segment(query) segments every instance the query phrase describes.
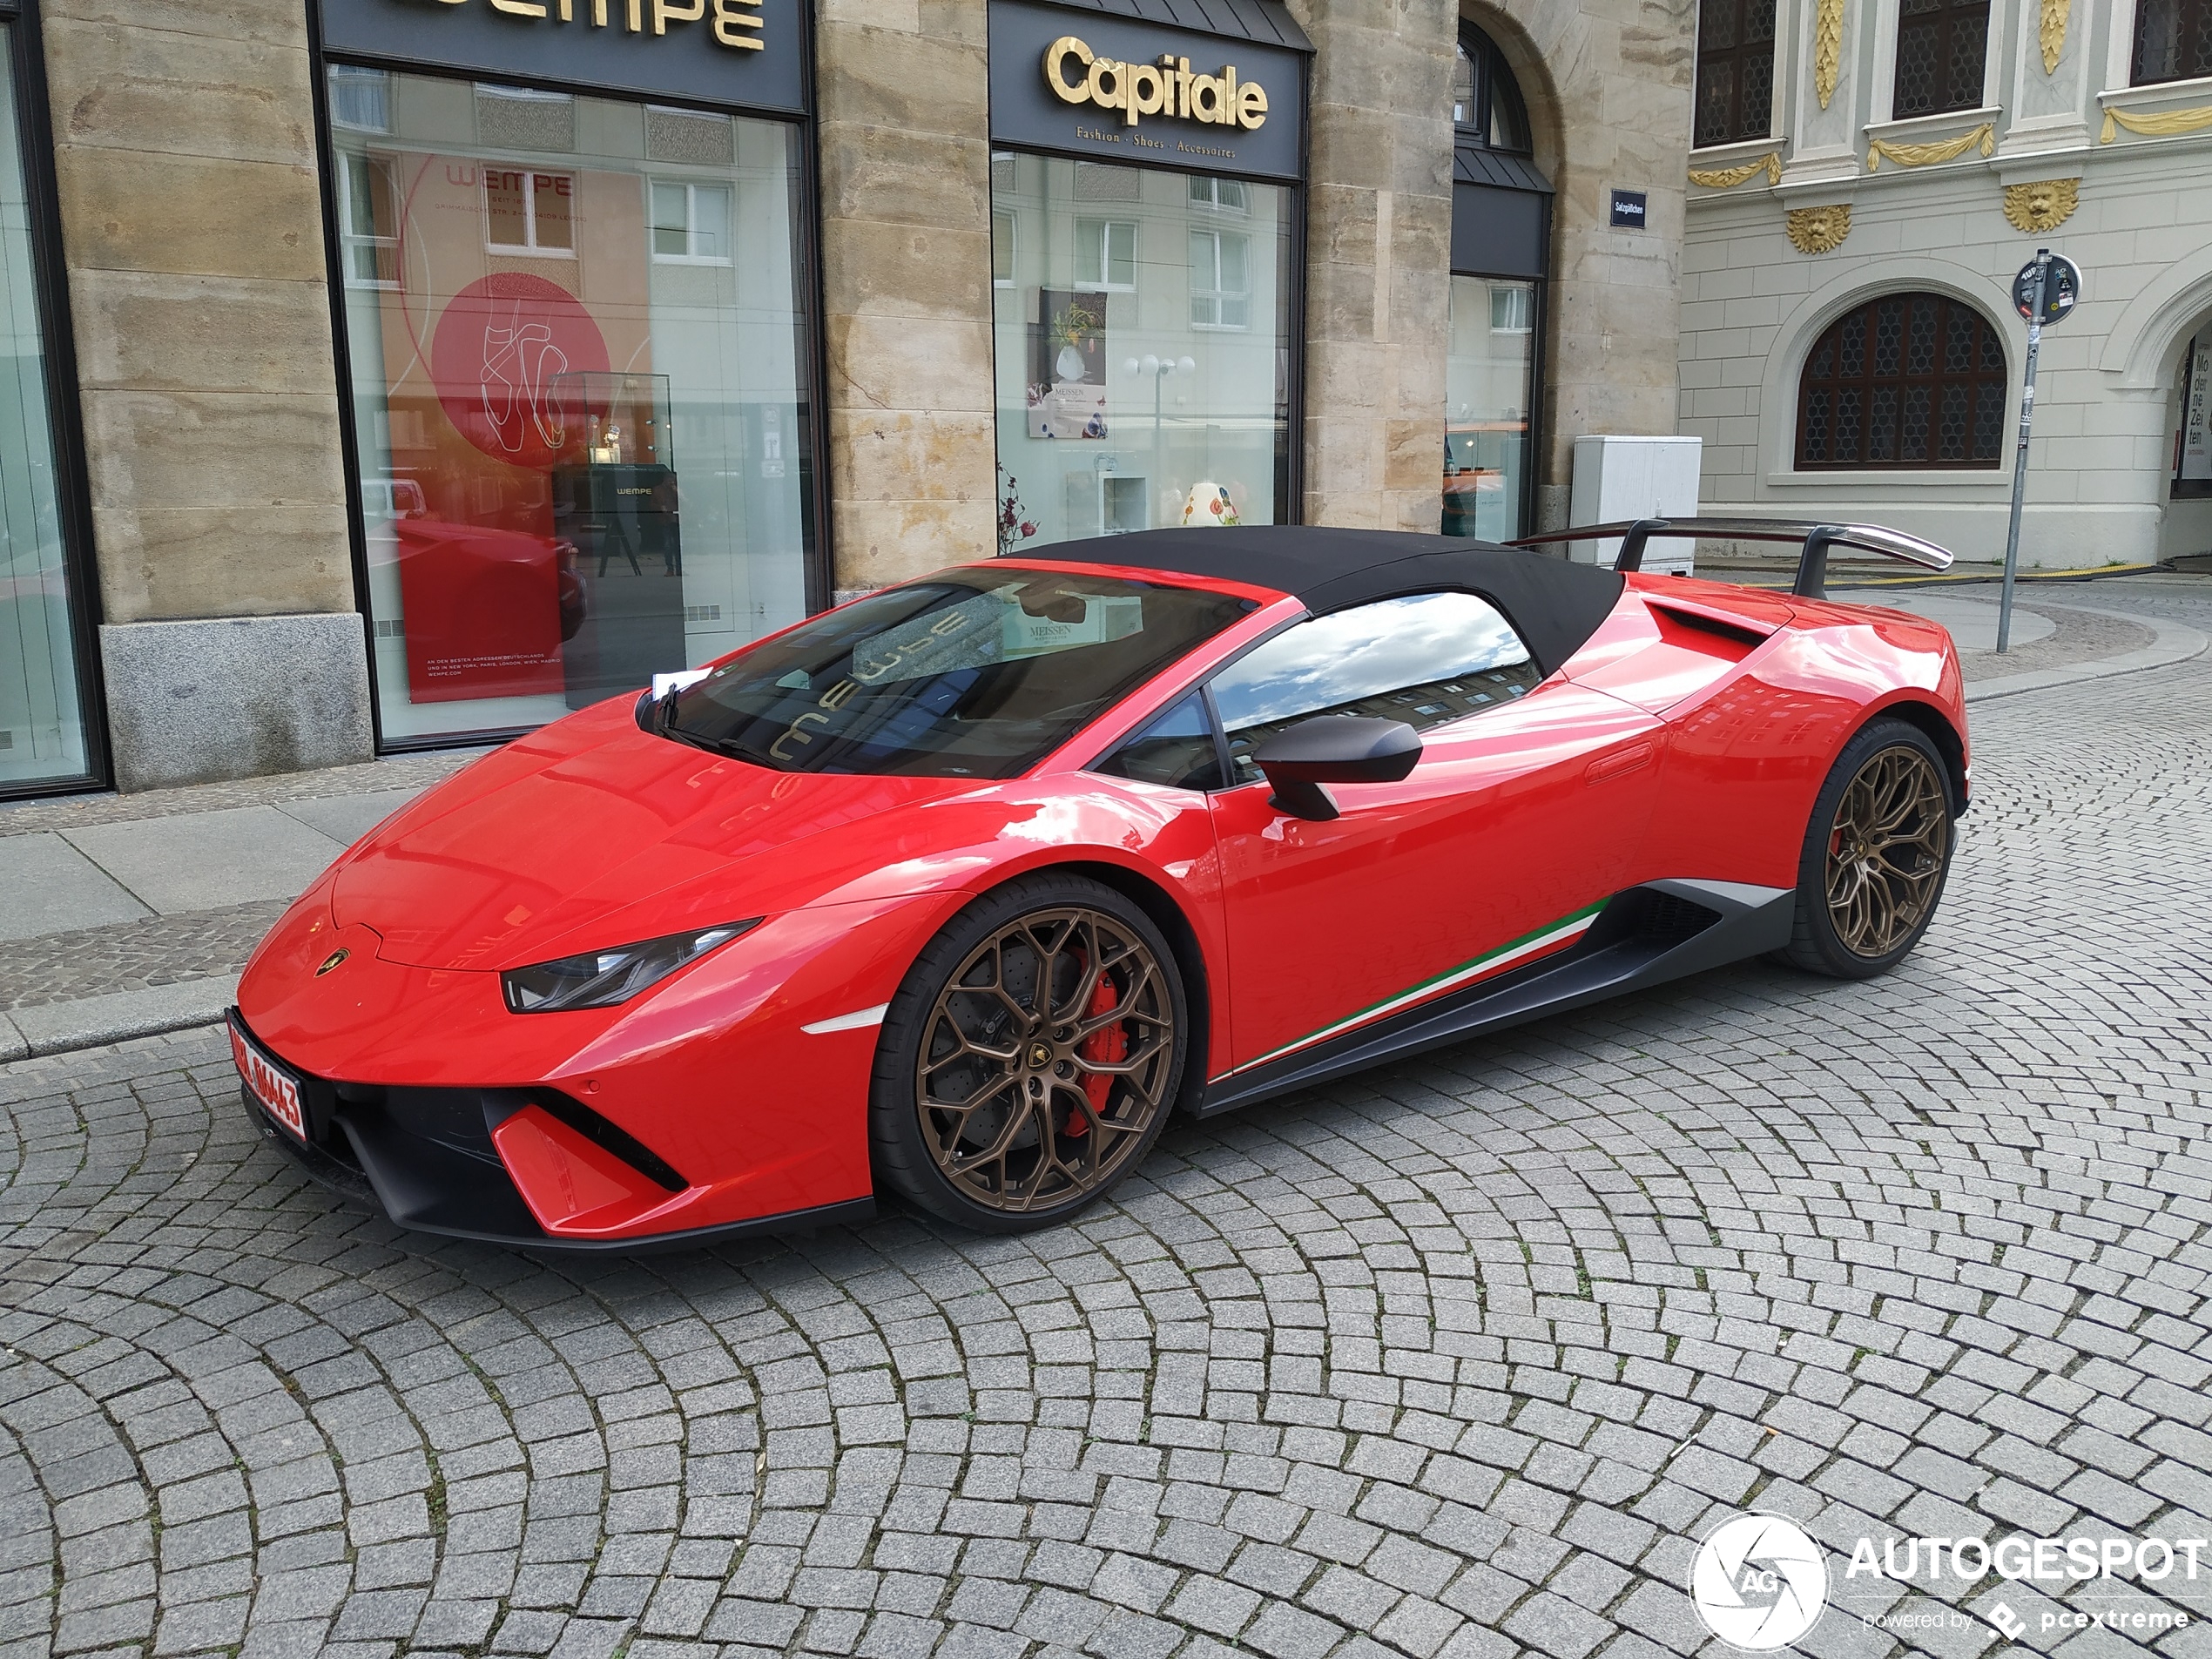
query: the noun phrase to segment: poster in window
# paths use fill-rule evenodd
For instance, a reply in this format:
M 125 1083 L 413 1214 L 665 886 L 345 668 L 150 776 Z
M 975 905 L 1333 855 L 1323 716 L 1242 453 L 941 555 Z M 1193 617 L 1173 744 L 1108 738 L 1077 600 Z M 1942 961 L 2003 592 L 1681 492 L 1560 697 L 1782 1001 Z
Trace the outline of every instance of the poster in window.
M 2182 436 L 2177 478 L 2190 482 L 2212 482 L 2212 333 L 2198 335 L 2193 343 L 2187 384 L 2187 401 L 2183 413 Z
M 1104 439 L 1107 435 L 1106 395 L 1106 320 L 1104 295 L 1048 289 L 1040 289 L 1038 320 L 1032 327 L 1032 364 L 1027 389 L 1028 435 L 1032 438 Z

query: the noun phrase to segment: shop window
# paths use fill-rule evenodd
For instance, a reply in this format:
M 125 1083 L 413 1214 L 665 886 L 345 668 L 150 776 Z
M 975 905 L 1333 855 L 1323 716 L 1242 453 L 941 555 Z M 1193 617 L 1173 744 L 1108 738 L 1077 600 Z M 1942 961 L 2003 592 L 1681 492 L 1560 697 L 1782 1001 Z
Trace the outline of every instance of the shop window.
M 18 137 L 22 129 L 17 77 L 23 43 L 15 25 L 0 19 L 0 325 L 9 343 L 0 381 L 0 792 L 89 785 L 93 767 L 82 671 L 84 631 L 76 571 L 64 536 L 58 447 L 51 417 L 38 290 L 29 230 L 31 219 L 28 179 Z
M 397 239 L 377 229 L 397 222 L 391 158 L 366 152 L 341 151 L 339 155 L 339 224 L 345 280 L 348 287 L 389 287 L 396 283 Z
M 732 193 L 727 185 L 655 179 L 651 184 L 653 255 L 658 261 L 728 265 L 732 260 L 731 240 Z
M 685 116 L 619 99 L 531 98 L 436 76 L 390 75 L 391 132 L 370 137 L 334 125 L 345 312 L 380 732 L 388 745 L 522 730 L 720 655 L 806 615 L 813 515 L 798 221 L 799 145 L 791 126 L 770 120 Z M 554 141 L 580 134 L 578 148 L 544 153 L 483 138 L 487 109 L 514 127 L 536 118 Z M 351 94 L 342 71 L 329 83 L 333 102 Z
M 1023 153 L 995 158 L 993 200 L 1001 544 L 1006 551 L 1107 533 L 1203 523 L 1275 523 L 1288 517 L 1291 250 L 1295 194 L 1285 186 Z M 1019 266 L 1001 227 L 1019 222 Z
M 1696 42 L 1695 146 L 1709 146 L 1769 137 L 1770 132 L 1775 51 L 1776 0 L 1700 0 Z
M 2141 85 L 2212 77 L 2212 0 L 2137 0 L 2131 63 L 2131 84 Z
M 1202 329 L 1244 330 L 1251 327 L 1250 238 L 1236 233 L 1193 230 L 1190 234 L 1191 286 L 1190 326 Z
M 1537 285 L 1530 281 L 1455 274 L 1452 279 L 1447 368 L 1447 410 L 1442 526 L 1443 533 L 1502 542 L 1523 533 L 1531 451 L 1531 408 L 1534 394 L 1534 327 Z
M 1134 291 L 1136 285 L 1137 225 L 1130 221 L 1077 218 L 1075 223 L 1076 286 L 1093 291 Z
M 2170 494 L 2175 499 L 2212 497 L 2212 327 L 2208 327 L 2188 343 L 2182 364 L 2180 417 L 2174 450 L 2175 464 Z
M 1456 141 L 1525 155 L 1533 147 L 1527 108 L 1508 65 L 1490 37 L 1474 24 L 1462 24 L 1458 41 L 1453 94 L 1453 114 Z
M 1900 0 L 1892 114 L 1897 119 L 1977 109 L 1983 104 L 1989 0 Z
M 573 203 L 576 182 L 574 175 L 489 166 L 482 170 L 488 246 L 496 252 L 567 257 L 573 256 Z
M 1885 295 L 1847 313 L 1817 338 L 1801 371 L 1796 456 L 1800 469 L 1897 468 L 1994 469 L 2000 464 L 2005 424 L 2006 366 L 2001 337 L 1973 307 L 1943 295 L 1921 293 Z
M 1011 287 L 1015 283 L 1018 255 L 1019 220 L 1015 213 L 995 210 L 992 215 L 993 285 L 1001 287 Z

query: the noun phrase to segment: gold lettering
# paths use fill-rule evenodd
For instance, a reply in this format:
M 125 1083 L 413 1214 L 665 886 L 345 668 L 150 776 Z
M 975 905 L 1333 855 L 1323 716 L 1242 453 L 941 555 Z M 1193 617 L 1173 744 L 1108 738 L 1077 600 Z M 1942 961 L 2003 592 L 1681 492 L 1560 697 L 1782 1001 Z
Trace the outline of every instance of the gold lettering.
M 837 711 L 860 688 L 855 681 L 848 678 L 840 681 L 818 700 L 819 706 L 826 710 Z
M 1189 97 L 1189 112 L 1191 118 L 1205 123 L 1219 123 L 1223 114 L 1224 82 L 1215 76 L 1197 75 L 1191 78 Z
M 738 8 L 750 8 L 756 11 L 761 0 L 713 0 L 713 35 L 719 44 L 734 49 L 759 51 L 764 49 L 764 41 L 756 35 L 730 32 L 733 30 L 763 30 L 765 20 L 758 15 L 746 15 Z
M 547 6 L 534 0 L 490 0 L 494 9 L 505 14 L 524 17 L 543 18 L 548 15 Z
M 657 37 L 664 35 L 669 20 L 686 23 L 701 20 L 705 13 L 706 0 L 688 0 L 688 7 L 680 0 L 651 0 L 653 31 Z
M 1100 58 L 1094 61 L 1090 67 L 1086 88 L 1090 102 L 1103 109 L 1121 109 L 1126 101 L 1127 80 L 1126 66 L 1116 60 Z M 1110 90 L 1106 84 L 1110 77 Z
M 802 727 L 811 723 L 825 725 L 829 724 L 827 716 L 810 711 L 798 717 L 769 750 L 772 759 L 788 762 L 795 758 L 782 752 L 786 743 L 801 745 L 809 745 L 816 739 L 814 734 L 800 731 Z
M 1190 89 L 1192 78 L 1188 57 L 1177 57 L 1177 100 L 1176 112 L 1180 118 L 1188 118 L 1190 115 Z
M 573 0 L 558 0 L 558 20 L 564 24 L 573 21 Z
M 602 28 L 607 27 L 609 23 L 608 10 L 608 0 L 592 0 L 592 26 Z
M 1069 83 L 1063 78 L 1062 71 L 1066 58 L 1073 55 L 1086 70 L 1092 64 L 1094 55 L 1085 43 L 1072 36 L 1056 38 L 1047 50 L 1044 59 L 1044 73 L 1049 88 L 1063 103 L 1080 104 L 1085 102 L 1089 94 L 1086 82 Z
M 1247 82 L 1238 87 L 1237 105 L 1238 124 L 1247 130 L 1256 130 L 1264 124 L 1268 109 L 1268 101 L 1264 87 L 1258 84 Z
M 1135 125 L 1139 115 L 1162 112 L 1171 95 L 1171 88 L 1159 69 L 1150 64 L 1132 65 L 1130 71 L 1127 123 Z
M 1234 65 L 1224 67 L 1222 72 L 1223 91 L 1218 120 L 1220 124 L 1233 126 L 1237 119 L 1236 112 L 1238 87 L 1237 73 Z
M 644 33 L 643 0 L 627 0 L 627 30 L 632 33 Z

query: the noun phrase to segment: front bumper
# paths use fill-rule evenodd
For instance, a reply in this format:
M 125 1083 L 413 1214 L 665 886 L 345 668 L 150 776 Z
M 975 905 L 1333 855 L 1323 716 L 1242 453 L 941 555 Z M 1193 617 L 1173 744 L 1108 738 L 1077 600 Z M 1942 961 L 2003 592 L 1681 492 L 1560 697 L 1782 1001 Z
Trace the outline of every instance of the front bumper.
M 870 1197 L 699 1227 L 679 1221 L 697 1190 L 651 1150 L 582 1103 L 549 1089 L 415 1088 L 351 1083 L 307 1074 L 257 1038 L 234 1008 L 230 1022 L 255 1048 L 276 1059 L 299 1082 L 305 1138 L 277 1123 L 241 1082 L 241 1100 L 265 1135 L 320 1184 L 380 1209 L 395 1224 L 408 1230 L 529 1250 L 623 1253 L 688 1247 L 833 1224 L 861 1224 L 875 1214 Z

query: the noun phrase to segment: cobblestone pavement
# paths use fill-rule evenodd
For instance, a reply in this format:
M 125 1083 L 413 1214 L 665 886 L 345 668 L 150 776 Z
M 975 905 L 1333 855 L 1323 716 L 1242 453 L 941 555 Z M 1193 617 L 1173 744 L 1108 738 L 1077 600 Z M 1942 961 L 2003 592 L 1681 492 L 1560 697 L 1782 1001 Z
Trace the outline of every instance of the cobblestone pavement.
M 2000 702 L 1976 712 L 1977 802 L 1939 925 L 1898 974 L 1848 986 L 1756 964 L 1538 1025 L 1169 1136 L 1136 1182 L 1077 1225 L 1016 1241 L 976 1239 L 904 1219 L 705 1254 L 564 1263 L 409 1238 L 309 1189 L 248 1125 L 219 1043 L 200 1033 L 0 1069 L 0 1652 L 856 1654 L 869 1659 L 1650 1659 L 1709 1649 L 1682 1587 L 1701 1529 L 1749 1503 L 1800 1517 L 1831 1548 L 1835 1605 L 1800 1648 L 1819 1656 L 1976 1653 L 1998 1641 L 1976 1614 L 2009 1605 L 2030 1648 L 2101 1659 L 2147 1644 L 2180 1659 L 2212 1652 L 2203 1631 L 2060 1630 L 2061 1613 L 2212 1609 L 2198 1582 L 1902 1585 L 1842 1571 L 1861 1535 L 2212 1534 L 2209 1118 L 2212 1115 L 2212 659 Z M 1875 1628 L 1881 1612 L 1936 1612 L 1935 1623 Z

